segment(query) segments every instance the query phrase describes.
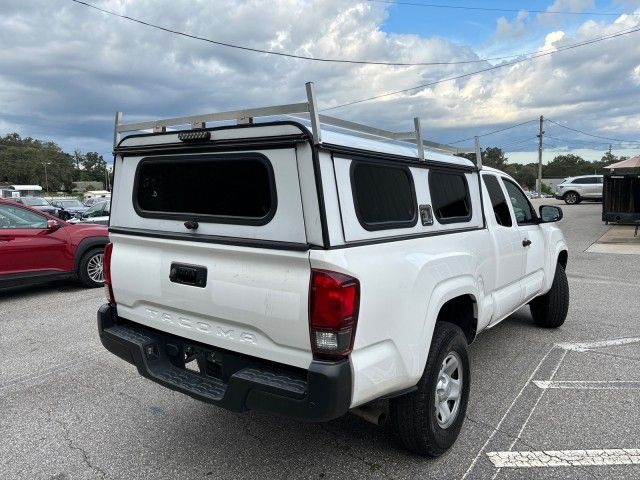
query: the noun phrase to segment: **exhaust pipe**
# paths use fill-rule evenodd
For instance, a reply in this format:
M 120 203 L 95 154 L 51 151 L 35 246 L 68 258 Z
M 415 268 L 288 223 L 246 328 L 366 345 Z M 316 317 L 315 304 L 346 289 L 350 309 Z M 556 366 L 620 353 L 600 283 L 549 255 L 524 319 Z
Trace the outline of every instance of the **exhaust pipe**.
M 367 404 L 351 409 L 349 412 L 367 421 L 376 425 L 380 426 L 385 424 L 387 419 L 387 413 L 385 409 L 378 406 L 374 404 Z

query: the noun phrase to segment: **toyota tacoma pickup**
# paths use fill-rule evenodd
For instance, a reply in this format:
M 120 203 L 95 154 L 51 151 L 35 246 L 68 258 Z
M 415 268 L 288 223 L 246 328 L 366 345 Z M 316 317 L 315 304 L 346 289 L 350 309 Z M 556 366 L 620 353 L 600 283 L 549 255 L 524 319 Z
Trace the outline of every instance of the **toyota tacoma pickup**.
M 110 352 L 135 365 L 141 375 L 169 389 L 238 413 L 252 409 L 308 421 L 325 422 L 350 412 L 361 413 L 381 410 L 404 446 L 419 455 L 439 456 L 455 442 L 464 420 L 471 383 L 468 347 L 480 332 L 497 324 L 528 303 L 534 321 L 541 327 L 558 327 L 564 323 L 568 308 L 567 245 L 556 222 L 563 217 L 560 207 L 543 205 L 537 213 L 517 183 L 507 174 L 446 152 L 444 146 L 421 140 L 401 141 L 384 131 L 314 114 L 310 99 L 310 118 L 283 117 L 259 119 L 260 110 L 128 125 L 116 123 L 116 133 L 153 128 L 153 133 L 128 134 L 115 145 L 115 176 L 104 268 L 108 301 L 98 312 L 99 339 Z M 208 120 L 227 119 L 238 116 L 238 125 L 205 125 Z M 182 123 L 191 129 L 167 131 L 165 127 Z

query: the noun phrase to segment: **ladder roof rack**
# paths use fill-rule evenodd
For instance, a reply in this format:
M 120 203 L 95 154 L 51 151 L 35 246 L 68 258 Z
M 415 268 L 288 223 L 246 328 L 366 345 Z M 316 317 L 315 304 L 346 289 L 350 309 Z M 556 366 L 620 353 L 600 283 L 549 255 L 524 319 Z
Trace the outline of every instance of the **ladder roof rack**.
M 367 135 L 395 141 L 407 141 L 417 146 L 418 156 L 421 161 L 425 160 L 424 148 L 455 154 L 476 152 L 477 148 L 457 147 L 423 139 L 419 117 L 414 117 L 414 130 L 405 132 L 394 132 L 354 122 L 319 114 L 312 81 L 306 83 L 307 101 L 305 102 L 255 108 L 189 116 L 177 117 L 132 123 L 122 123 L 122 112 L 116 112 L 114 135 L 114 150 L 122 133 L 145 130 L 151 130 L 155 132 L 165 132 L 168 127 L 178 127 L 188 125 L 193 129 L 206 128 L 207 122 L 235 121 L 239 124 L 253 123 L 254 118 L 284 115 L 309 117 L 314 144 L 322 144 L 322 135 L 321 124 L 327 125 Z

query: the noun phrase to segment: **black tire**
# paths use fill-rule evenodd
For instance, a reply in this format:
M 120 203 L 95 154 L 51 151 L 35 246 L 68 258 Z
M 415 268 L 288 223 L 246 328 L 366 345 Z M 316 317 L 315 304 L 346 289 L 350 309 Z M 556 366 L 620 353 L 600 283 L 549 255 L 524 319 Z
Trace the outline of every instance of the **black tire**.
M 569 303 L 569 287 L 564 267 L 558 262 L 550 291 L 545 294 L 536 298 L 529 303 L 531 314 L 536 324 L 545 328 L 556 328 L 562 325 L 565 321 L 567 315 Z
M 102 275 L 102 263 L 104 251 L 104 248 L 96 248 L 90 250 L 84 254 L 80 261 L 77 274 L 79 279 L 84 286 L 91 288 L 100 287 L 104 285 L 104 277 L 101 276 L 102 280 L 98 282 L 95 273 L 96 262 L 100 264 L 100 274 Z
M 457 326 L 447 322 L 437 322 L 435 328 L 424 372 L 417 386 L 417 390 L 389 400 L 390 421 L 392 429 L 405 448 L 420 455 L 431 457 L 436 457 L 446 452 L 456 441 L 465 417 L 470 387 L 470 372 L 466 338 L 461 329 Z M 442 427 L 437 411 L 436 390 L 443 362 L 453 354 L 457 355 L 462 375 L 460 392 L 456 415 L 448 426 Z
M 563 199 L 564 200 L 566 204 L 571 205 L 580 203 L 581 199 L 579 194 L 576 192 L 571 191 L 564 194 Z
M 69 220 L 71 217 L 71 216 L 68 212 L 64 211 L 60 211 L 58 215 L 60 219 L 64 220 L 65 221 Z

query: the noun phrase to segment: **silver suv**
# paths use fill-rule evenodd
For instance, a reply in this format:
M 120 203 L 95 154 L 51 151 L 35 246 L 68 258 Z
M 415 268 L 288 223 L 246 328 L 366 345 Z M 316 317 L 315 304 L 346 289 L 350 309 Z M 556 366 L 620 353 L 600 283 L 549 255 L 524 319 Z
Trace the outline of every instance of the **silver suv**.
M 592 200 L 601 201 L 603 193 L 603 175 L 590 175 L 586 176 L 571 177 L 566 179 L 556 187 L 556 193 L 555 198 L 564 200 L 566 204 L 575 204 L 579 203 L 583 200 Z

